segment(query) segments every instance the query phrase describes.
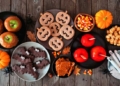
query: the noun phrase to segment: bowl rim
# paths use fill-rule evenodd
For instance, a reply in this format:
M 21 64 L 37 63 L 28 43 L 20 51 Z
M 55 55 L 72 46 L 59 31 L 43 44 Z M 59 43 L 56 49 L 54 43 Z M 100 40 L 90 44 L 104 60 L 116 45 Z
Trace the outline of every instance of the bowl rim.
M 81 32 L 89 32 L 94 28 L 95 24 L 95 19 L 92 15 L 84 13 L 78 13 L 75 18 L 74 21 L 75 28 Z M 76 21 L 79 15 L 85 15 L 90 16 L 93 20 L 93 25 L 90 30 L 84 31 L 80 30 L 77 26 Z
M 72 74 L 74 70 L 73 69 L 71 73 L 68 77 L 67 75 L 63 76 L 58 76 L 55 68 L 55 64 L 58 59 L 61 58 L 69 59 L 70 62 L 73 62 L 76 64 L 74 61 L 72 61 L 72 59 L 70 57 L 66 56 L 60 56 L 56 58 L 55 58 L 52 64 L 52 70 L 55 75 L 60 78 L 67 78 L 72 75 Z M 75 68 L 75 65 L 74 66 Z
M 49 68 L 47 69 L 47 72 L 42 77 L 40 77 L 38 79 L 35 79 L 35 80 L 27 80 L 21 77 L 17 74 L 17 72 L 14 71 L 14 73 L 19 78 L 22 80 L 27 82 L 35 82 L 35 81 L 38 81 L 44 78 L 48 72 L 50 68 L 51 65 L 51 58 L 49 53 L 48 50 L 44 46 L 36 42 L 32 42 L 32 41 L 24 42 L 19 45 L 14 49 L 14 51 L 12 52 L 11 58 L 12 58 L 12 60 L 11 60 L 11 68 L 13 66 L 13 58 L 12 57 L 13 57 L 13 55 L 16 51 L 20 47 L 26 44 L 37 44 L 35 45 L 36 48 L 36 45 L 39 45 L 39 47 L 41 47 L 42 49 L 44 49 L 45 52 L 46 52 L 46 54 L 47 55 L 50 62 L 50 64 L 49 64 Z M 27 45 L 30 46 L 30 45 Z M 34 46 L 34 45 L 33 46 Z

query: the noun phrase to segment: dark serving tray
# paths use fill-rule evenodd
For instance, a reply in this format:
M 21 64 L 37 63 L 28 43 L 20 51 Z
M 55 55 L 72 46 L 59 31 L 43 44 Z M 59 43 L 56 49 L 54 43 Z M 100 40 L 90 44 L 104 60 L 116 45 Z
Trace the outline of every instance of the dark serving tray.
M 50 38 L 52 38 L 52 36 L 49 37 L 47 41 L 42 41 L 38 39 L 37 35 L 36 35 L 37 41 L 45 47 L 50 50 L 53 50 L 49 45 L 48 43 Z M 73 40 L 74 37 L 68 40 L 64 39 L 62 36 L 59 36 L 60 39 L 62 37 L 62 40 L 64 44 L 63 48 L 64 48 L 70 44 Z M 54 18 L 54 22 L 56 22 L 55 19 L 55 17 L 57 13 L 62 11 L 63 10 L 55 9 L 51 9 L 53 10 L 48 10 L 45 12 L 51 12 L 49 13 L 53 14 Z M 39 22 L 39 17 L 37 21 L 36 20 L 35 30 L 35 34 L 38 34 L 37 33 L 37 28 L 40 28 L 42 26 Z M 71 20 L 70 18 L 70 23 L 67 25 L 74 26 L 74 23 L 71 17 L 70 16 Z M 69 13 L 68 12 L 68 14 L 69 14 Z M 73 29 L 74 29 L 74 28 L 73 27 Z
M 107 46 L 105 41 L 101 36 L 96 33 L 92 32 L 91 32 L 88 34 L 92 34 L 96 39 L 95 44 L 91 47 L 87 48 L 89 47 L 84 47 L 80 42 L 80 40 L 82 36 L 83 35 L 88 33 L 81 33 L 79 33 L 81 34 L 77 36 L 76 39 L 75 38 L 71 46 L 71 59 L 76 62 L 77 65 L 78 65 L 84 68 L 91 69 L 95 68 L 101 65 L 105 60 L 104 60 L 100 62 L 96 62 L 93 60 L 92 59 L 90 56 L 90 51 L 94 46 L 98 46 L 98 45 L 103 47 L 104 48 L 105 48 L 107 54 Z M 85 48 L 87 51 L 89 56 L 87 61 L 83 62 L 84 63 L 79 63 L 75 61 L 74 57 L 73 56 L 74 51 L 78 48 Z

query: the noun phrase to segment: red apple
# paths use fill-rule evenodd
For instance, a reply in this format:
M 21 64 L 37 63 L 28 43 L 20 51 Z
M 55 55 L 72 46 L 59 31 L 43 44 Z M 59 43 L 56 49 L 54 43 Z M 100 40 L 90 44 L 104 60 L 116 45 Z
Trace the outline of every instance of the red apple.
M 84 62 L 88 59 L 88 55 L 87 51 L 83 48 L 79 48 L 75 50 L 74 53 L 74 59 L 78 62 Z
M 105 58 L 106 54 L 106 50 L 102 47 L 100 46 L 96 46 L 92 48 L 91 51 L 91 58 L 95 61 L 99 62 L 104 60 L 106 57 Z
M 95 41 L 95 37 L 93 35 L 89 34 L 86 34 L 82 36 L 81 41 L 82 45 L 86 47 L 90 47 L 94 45 Z

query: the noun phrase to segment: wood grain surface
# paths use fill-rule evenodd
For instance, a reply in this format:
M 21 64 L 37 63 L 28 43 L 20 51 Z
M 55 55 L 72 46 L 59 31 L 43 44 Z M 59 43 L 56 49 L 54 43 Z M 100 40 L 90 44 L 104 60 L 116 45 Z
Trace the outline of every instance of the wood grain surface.
M 41 13 L 51 9 L 60 9 L 64 11 L 66 11 L 66 9 L 74 21 L 75 16 L 79 13 L 86 13 L 90 14 L 94 16 L 96 12 L 102 9 L 105 9 L 111 11 L 114 17 L 113 24 L 120 24 L 120 0 L 0 0 L 0 12 L 7 11 L 11 11 L 16 13 L 21 16 L 24 20 L 25 21 L 27 30 L 34 32 L 34 27 L 37 19 L 39 18 L 40 14 Z M 32 83 L 26 82 L 18 78 L 15 74 L 11 75 L 12 74 L 5 75 L 3 71 L 1 69 L 0 74 L 0 86 L 120 86 L 120 81 L 107 74 L 103 74 L 100 70 L 108 68 L 107 67 L 107 62 L 104 62 L 100 67 L 93 69 L 93 76 L 85 75 L 82 72 L 79 76 L 71 75 L 70 77 L 66 78 L 60 78 L 56 76 L 54 76 L 51 78 L 48 77 L 48 74 L 42 79 L 36 82 L 30 82 Z M 96 27 L 93 30 L 93 32 L 95 32 L 102 36 L 104 39 L 105 37 L 105 30 L 101 30 Z M 116 49 L 120 49 L 120 47 L 112 46 L 114 45 L 107 44 L 108 48 L 109 49 L 113 50 Z M 27 17 L 31 17 L 32 21 L 32 23 L 30 24 L 26 22 L 27 18 Z M 26 35 L 23 42 L 27 41 L 31 41 L 27 38 L 27 35 Z M 77 36 L 80 32 L 76 30 L 76 32 L 75 36 Z M 11 50 L 7 51 L 11 54 L 13 50 L 12 48 Z M 53 62 L 53 58 L 51 55 L 52 60 Z M 80 69 L 84 70 L 83 68 Z M 48 71 L 51 72 L 51 71 L 52 70 Z

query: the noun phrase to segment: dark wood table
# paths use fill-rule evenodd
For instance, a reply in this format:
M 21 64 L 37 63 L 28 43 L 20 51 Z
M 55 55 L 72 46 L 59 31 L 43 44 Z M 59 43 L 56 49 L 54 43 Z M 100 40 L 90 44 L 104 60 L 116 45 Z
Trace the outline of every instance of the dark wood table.
M 106 9 L 112 12 L 114 18 L 113 20 L 113 24 L 119 24 L 120 22 L 120 0 L 0 0 L 0 12 L 5 11 L 11 11 L 16 13 L 21 16 L 24 20 L 26 22 L 27 17 L 30 15 L 33 21 L 33 23 L 31 24 L 26 23 L 27 29 L 28 30 L 34 31 L 35 28 L 34 28 L 36 20 L 37 20 L 41 12 L 45 12 L 47 10 L 52 9 L 56 9 L 67 10 L 71 17 L 74 19 L 77 14 L 80 13 L 86 13 L 90 14 L 94 16 L 96 12 L 100 10 L 101 9 Z M 95 69 L 93 69 L 93 75 L 91 76 L 82 74 L 78 76 L 72 75 L 70 77 L 66 78 L 59 78 L 55 76 L 54 76 L 51 78 L 50 79 L 47 75 L 42 79 L 36 82 L 33 82 L 31 83 L 23 81 L 13 74 L 14 75 L 8 75 L 6 76 L 1 70 L 0 73 L 0 86 L 120 86 L 120 81 L 107 74 L 103 74 L 100 70 L 107 68 L 107 62 L 104 63 L 104 64 L 99 67 Z M 92 30 L 104 37 L 105 37 L 105 30 L 101 30 L 97 28 L 95 28 Z M 112 46 L 108 44 L 108 49 L 112 49 L 112 50 L 116 49 L 120 49 L 120 47 L 118 47 Z M 31 41 L 27 38 L 27 34 L 24 40 L 25 41 Z M 9 52 L 12 52 L 12 50 L 9 50 Z M 78 34 L 77 32 L 76 34 Z

